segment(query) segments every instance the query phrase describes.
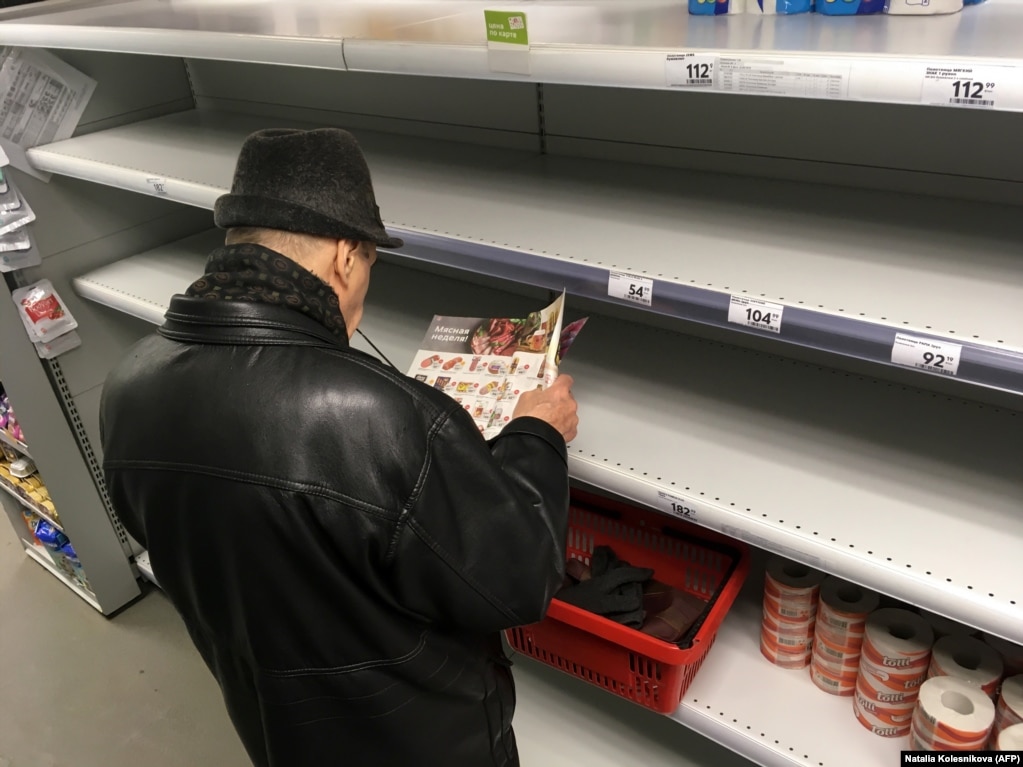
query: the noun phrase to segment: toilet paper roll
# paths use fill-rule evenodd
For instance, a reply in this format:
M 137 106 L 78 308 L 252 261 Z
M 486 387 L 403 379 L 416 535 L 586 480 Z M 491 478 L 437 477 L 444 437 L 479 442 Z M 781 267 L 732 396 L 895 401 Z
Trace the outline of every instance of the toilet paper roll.
M 976 629 L 957 622 L 946 617 L 929 611 L 919 610 L 920 614 L 931 627 L 936 638 L 952 635 L 959 635 L 974 636 L 978 633 Z
M 926 750 L 937 751 L 960 751 L 977 750 L 985 748 L 986 738 L 980 738 L 970 741 L 955 739 L 950 739 L 927 724 L 926 720 L 917 709 L 913 715 L 911 731 L 911 737 L 924 745 Z
M 826 672 L 811 662 L 810 671 L 811 679 L 816 686 L 823 691 L 833 695 L 842 696 L 852 696 L 855 692 L 855 681 L 843 680 Z
M 780 652 L 798 653 L 811 652 L 813 640 L 811 635 L 810 637 L 800 635 L 788 635 L 773 631 L 766 627 L 762 627 L 761 632 L 761 637 L 764 642 Z
M 856 705 L 856 699 L 854 695 L 853 700 L 853 708 L 856 719 L 866 728 L 875 734 L 884 737 L 902 737 L 910 733 L 911 727 L 911 722 L 898 726 L 886 723 L 872 716 L 869 712 L 863 711 L 860 707 Z
M 856 690 L 855 695 L 855 705 L 863 712 L 869 714 L 876 720 L 895 727 L 904 727 L 910 725 L 915 711 L 915 704 L 894 708 L 880 704 L 865 697 Z
M 1023 673 L 1023 646 L 1008 641 L 999 637 L 988 635 L 983 635 L 983 641 L 993 647 L 1002 657 L 1006 675 L 1011 677 Z
M 823 581 L 820 588 L 819 611 L 826 608 L 829 615 L 837 619 L 845 618 L 849 622 L 865 621 L 868 615 L 879 608 L 880 598 L 877 593 L 831 575 Z
M 1003 664 L 998 652 L 977 638 L 960 635 L 950 635 L 937 640 L 932 650 L 931 662 L 928 673 L 929 678 L 939 676 L 953 676 L 980 688 L 989 696 L 994 695 L 1003 674 Z
M 933 643 L 933 632 L 924 620 L 918 615 L 907 610 L 896 608 L 883 608 L 872 613 L 867 620 L 862 653 L 879 667 L 905 672 L 922 666 L 925 670 L 929 663 L 931 647 Z
M 777 591 L 781 595 L 795 599 L 800 598 L 816 603 L 819 595 L 819 588 L 825 577 L 823 573 L 801 564 L 773 555 L 768 562 L 765 583 L 765 590 L 772 589 Z
M 815 626 L 815 622 L 812 616 L 793 617 L 781 615 L 765 605 L 763 611 L 763 620 L 765 625 L 770 624 L 773 628 L 781 633 L 797 633 L 805 635 L 809 635 L 813 633 Z
M 856 685 L 856 689 L 867 699 L 893 707 L 905 706 L 914 707 L 918 697 L 919 689 L 898 691 L 893 691 L 886 688 L 878 690 L 872 687 L 868 681 L 869 677 L 858 675 Z
M 815 632 L 814 639 L 814 650 L 823 658 L 832 662 L 843 663 L 850 660 L 857 661 L 861 651 L 862 641 L 858 638 L 836 639 L 823 632 Z
M 815 652 L 812 656 L 813 662 L 833 675 L 842 677 L 849 676 L 856 678 L 859 676 L 859 665 L 857 661 L 853 660 L 848 660 L 838 663 L 830 661 L 819 654 Z
M 1005 729 L 999 734 L 996 745 L 996 749 L 1002 751 L 1023 751 L 1023 724 L 1015 724 Z
M 960 679 L 948 676 L 940 676 L 929 679 L 921 686 L 916 713 L 920 720 L 920 727 L 917 731 L 921 739 L 935 739 L 956 744 L 973 744 L 986 742 L 993 725 L 995 713 L 994 705 L 988 696 L 981 690 Z
M 765 611 L 780 620 L 802 621 L 807 620 L 811 622 L 815 620 L 817 609 L 816 602 L 802 602 L 779 599 L 765 592 L 763 604 Z
M 1002 683 L 1001 690 L 996 708 L 995 731 L 1000 732 L 1009 727 L 1023 722 L 1023 675 L 1017 675 L 1006 679 Z
M 811 656 L 809 652 L 803 654 L 783 653 L 776 650 L 765 644 L 762 638 L 760 647 L 761 653 L 768 661 L 780 668 L 793 670 L 798 669 L 803 669 L 810 665 L 811 660 Z

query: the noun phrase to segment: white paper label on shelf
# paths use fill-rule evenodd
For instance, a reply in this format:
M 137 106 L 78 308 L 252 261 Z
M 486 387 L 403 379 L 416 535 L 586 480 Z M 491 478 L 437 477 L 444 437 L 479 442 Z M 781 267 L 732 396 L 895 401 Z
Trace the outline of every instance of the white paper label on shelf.
M 781 333 L 784 305 L 740 295 L 732 295 L 730 301 L 728 315 L 728 321 L 734 323 L 775 333 Z
M 911 336 L 900 333 L 896 335 L 892 350 L 891 363 L 925 370 L 945 375 L 953 376 L 957 374 L 962 348 L 959 344 Z
M 647 306 L 652 304 L 653 284 L 652 279 L 620 271 L 610 271 L 608 282 L 608 297 L 623 299 Z
M 791 59 L 760 57 L 721 56 L 717 60 L 716 89 L 723 91 L 767 95 L 775 95 L 825 99 L 843 99 L 848 97 L 850 63 L 839 61 L 812 59 Z
M 697 512 L 691 503 L 682 498 L 663 491 L 658 491 L 659 508 L 666 513 L 688 521 L 697 522 Z
M 667 55 L 665 63 L 665 82 L 668 87 L 713 88 L 716 57 L 710 54 L 679 53 Z
M 1006 109 L 1023 108 L 1023 71 L 1013 66 L 974 66 L 966 65 L 944 66 L 925 66 L 921 91 L 921 104 L 987 109 Z
M 152 192 L 159 196 L 164 196 L 168 194 L 166 187 L 166 179 L 161 177 L 146 178 L 146 182 Z

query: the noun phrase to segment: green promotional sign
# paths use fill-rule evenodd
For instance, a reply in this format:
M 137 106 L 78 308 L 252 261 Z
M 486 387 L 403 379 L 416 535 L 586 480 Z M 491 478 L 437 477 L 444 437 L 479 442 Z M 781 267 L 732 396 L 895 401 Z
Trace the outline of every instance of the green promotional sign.
M 528 36 L 526 22 L 526 13 L 514 11 L 498 11 L 484 10 L 487 33 L 487 41 L 515 45 L 528 46 Z

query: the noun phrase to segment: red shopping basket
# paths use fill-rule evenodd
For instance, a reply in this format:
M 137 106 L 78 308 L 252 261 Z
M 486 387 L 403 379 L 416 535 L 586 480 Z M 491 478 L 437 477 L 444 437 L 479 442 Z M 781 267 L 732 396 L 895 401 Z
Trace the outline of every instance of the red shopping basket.
M 749 550 L 744 544 L 671 517 L 576 491 L 570 511 L 567 555 L 588 564 L 595 546 L 609 545 L 618 557 L 636 566 L 653 568 L 656 580 L 709 601 L 701 617 L 679 644 L 668 643 L 554 598 L 542 622 L 506 631 L 508 641 L 515 650 L 660 713 L 675 711 L 712 645 L 718 629 L 743 584 L 749 569 Z

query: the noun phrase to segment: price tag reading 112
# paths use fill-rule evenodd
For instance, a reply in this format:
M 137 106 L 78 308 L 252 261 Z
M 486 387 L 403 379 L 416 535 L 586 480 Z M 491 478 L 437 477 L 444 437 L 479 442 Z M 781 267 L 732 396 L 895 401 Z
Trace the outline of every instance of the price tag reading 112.
M 653 280 L 648 278 L 624 272 L 610 271 L 608 282 L 608 296 L 634 302 L 646 306 L 650 306 L 652 302 L 653 286 Z
M 768 331 L 774 333 L 780 333 L 781 329 L 784 307 L 783 305 L 745 296 L 732 295 L 730 301 L 728 315 L 729 322 Z
M 925 370 L 949 376 L 957 375 L 962 349 L 962 345 L 941 341 L 911 336 L 899 333 L 896 337 L 892 348 L 891 363 Z

